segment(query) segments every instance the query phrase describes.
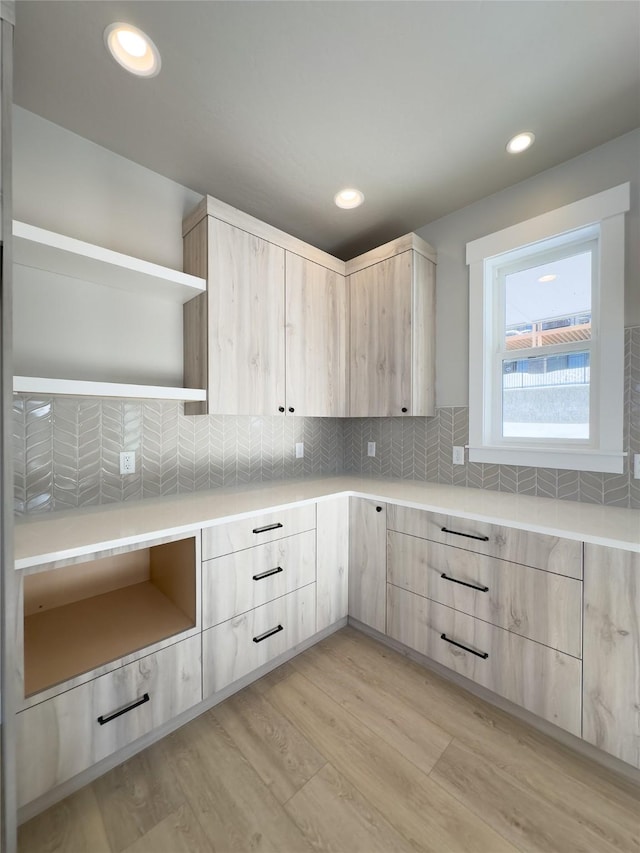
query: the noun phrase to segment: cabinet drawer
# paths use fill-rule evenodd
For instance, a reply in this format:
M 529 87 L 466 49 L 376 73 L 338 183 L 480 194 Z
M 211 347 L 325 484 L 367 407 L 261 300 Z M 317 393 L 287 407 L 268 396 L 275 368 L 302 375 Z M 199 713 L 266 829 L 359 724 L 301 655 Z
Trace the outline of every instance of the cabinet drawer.
M 389 505 L 387 523 L 388 529 L 416 536 L 482 554 L 537 568 L 578 579 L 582 579 L 582 544 L 576 541 L 458 517 L 398 506 Z
M 315 581 L 316 567 L 316 532 L 312 530 L 306 532 L 207 561 L 203 566 L 203 627 L 209 628 Z
M 407 591 L 388 585 L 388 634 L 395 639 L 475 682 L 579 737 L 581 730 L 581 662 L 574 658 Z M 468 651 L 454 644 L 451 640 L 466 647 Z
M 520 635 L 560 650 L 576 657 L 581 657 L 582 582 L 574 579 L 482 555 L 389 530 L 387 553 L 387 578 L 390 583 L 416 593 Z
M 306 504 L 301 506 L 254 516 L 228 523 L 203 529 L 202 536 L 202 558 L 206 560 L 258 545 L 312 529 L 316 527 L 316 511 L 315 504 Z
M 311 584 L 276 600 L 207 630 L 203 634 L 203 686 L 205 698 L 280 655 L 315 633 L 315 584 Z
M 18 805 L 27 803 L 147 733 L 201 701 L 201 668 L 200 637 L 196 636 L 178 643 L 32 707 L 17 714 Z

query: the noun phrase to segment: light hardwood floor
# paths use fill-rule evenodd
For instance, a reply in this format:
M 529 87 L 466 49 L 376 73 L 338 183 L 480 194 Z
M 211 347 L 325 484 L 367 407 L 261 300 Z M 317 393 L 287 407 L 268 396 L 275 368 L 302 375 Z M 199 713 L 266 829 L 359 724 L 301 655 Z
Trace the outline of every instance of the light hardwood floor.
M 416 850 L 437 853 L 499 853 L 518 850 L 599 853 L 640 850 L 640 789 L 352 629 L 347 627 L 21 827 L 19 853 L 203 853 L 235 851 L 381 853 Z

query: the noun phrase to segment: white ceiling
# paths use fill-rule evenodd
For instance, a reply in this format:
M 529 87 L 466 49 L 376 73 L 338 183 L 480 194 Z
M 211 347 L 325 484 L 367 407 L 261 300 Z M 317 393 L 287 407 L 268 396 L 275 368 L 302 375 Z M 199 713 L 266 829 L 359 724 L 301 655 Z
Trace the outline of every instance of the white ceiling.
M 409 2 L 273 2 L 188 2 L 70 2 L 17 0 L 15 46 L 15 100 L 19 105 L 203 194 L 208 193 L 341 257 L 350 257 L 568 159 L 640 125 L 640 3 L 614 0 Z M 146 30 L 161 51 L 162 71 L 153 79 L 134 78 L 118 66 L 103 49 L 103 28 L 119 19 Z M 360 188 L 367 198 L 362 209 L 339 211 L 332 202 L 335 191 L 349 184 Z M 536 145 L 517 158 L 504 152 L 507 138 L 524 128 L 536 132 Z

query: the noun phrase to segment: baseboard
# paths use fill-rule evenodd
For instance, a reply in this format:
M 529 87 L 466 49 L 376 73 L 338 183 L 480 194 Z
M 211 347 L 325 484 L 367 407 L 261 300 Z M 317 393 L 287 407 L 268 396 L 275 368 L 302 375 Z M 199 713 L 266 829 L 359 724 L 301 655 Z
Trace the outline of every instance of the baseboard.
M 24 823 L 77 791 L 112 769 L 228 698 L 257 680 L 347 625 L 346 616 L 261 667 L 214 694 L 151 732 L 57 786 L 36 799 L 18 809 L 18 824 Z
M 635 784 L 640 786 L 640 770 L 603 751 L 583 740 L 485 688 L 386 635 L 350 617 L 347 624 L 360 631 L 450 682 L 516 718 L 582 756 L 593 761 L 608 770 Z

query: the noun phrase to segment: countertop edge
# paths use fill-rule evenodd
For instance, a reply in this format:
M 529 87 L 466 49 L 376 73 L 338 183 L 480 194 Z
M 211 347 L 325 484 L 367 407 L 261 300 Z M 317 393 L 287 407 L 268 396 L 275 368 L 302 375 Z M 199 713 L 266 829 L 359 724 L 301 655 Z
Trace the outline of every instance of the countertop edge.
M 568 514 L 579 509 L 587 514 L 613 515 L 618 509 L 638 517 L 638 539 L 581 529 L 576 526 L 543 521 L 518 519 L 489 511 L 457 507 L 452 500 L 450 489 L 459 490 L 460 501 L 471 493 L 475 501 L 482 497 L 487 501 L 504 502 L 504 493 L 425 483 L 424 489 L 438 492 L 439 486 L 447 499 L 441 500 L 425 494 L 424 501 L 414 496 L 404 497 L 392 493 L 403 485 L 421 488 L 419 481 L 367 481 L 366 485 L 356 476 L 352 487 L 340 487 L 348 477 L 336 477 L 336 490 L 325 488 L 332 485 L 330 478 L 302 482 L 310 492 L 307 496 L 282 500 L 280 495 L 269 496 L 269 491 L 289 485 L 301 488 L 301 481 L 265 483 L 264 495 L 258 488 L 245 493 L 251 497 L 251 508 L 223 513 L 207 519 L 205 503 L 207 497 L 223 498 L 214 492 L 200 493 L 203 506 L 194 506 L 194 520 L 170 526 L 153 527 L 146 518 L 139 531 L 120 536 L 108 536 L 68 547 L 46 548 L 15 558 L 15 571 L 27 571 L 39 567 L 43 568 L 57 562 L 95 555 L 102 551 L 150 542 L 162 538 L 194 533 L 201 529 L 261 514 L 340 497 L 359 497 L 427 511 L 450 514 L 459 517 L 547 535 L 640 553 L 640 511 L 528 496 L 516 496 L 527 500 L 524 505 L 533 508 L 537 502 L 551 513 L 566 510 Z M 50 528 L 82 519 L 82 509 L 57 518 L 55 513 L 35 517 L 17 524 L 18 540 L 21 532 L 42 525 Z M 128 505 L 127 509 L 142 508 L 146 514 L 153 513 L 154 506 L 162 507 L 161 503 L 153 504 L 141 501 Z M 105 517 L 122 509 L 123 505 L 104 506 Z M 100 508 L 85 518 L 99 518 Z M 233 496 L 240 501 L 244 493 L 240 492 Z M 38 538 L 46 539 L 46 533 L 38 532 Z

